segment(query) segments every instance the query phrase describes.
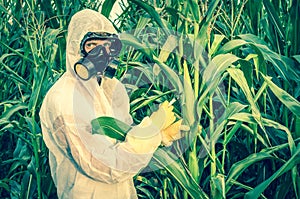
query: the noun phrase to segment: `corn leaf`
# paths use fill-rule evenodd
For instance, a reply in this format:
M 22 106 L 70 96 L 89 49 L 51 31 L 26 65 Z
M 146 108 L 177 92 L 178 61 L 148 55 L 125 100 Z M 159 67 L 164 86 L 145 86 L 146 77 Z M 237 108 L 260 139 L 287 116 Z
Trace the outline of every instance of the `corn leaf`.
M 279 129 L 285 132 L 287 136 L 289 146 L 292 154 L 294 153 L 295 149 L 295 143 L 293 139 L 292 135 L 288 128 L 272 120 L 266 119 L 267 118 L 262 118 L 262 122 L 264 126 L 273 127 L 271 128 Z M 248 123 L 253 124 L 257 121 L 255 119 L 252 114 L 242 112 L 240 113 L 236 113 L 229 118 L 229 119 Z M 259 140 L 267 146 L 265 142 L 258 136 Z
M 129 0 L 129 2 L 135 3 L 137 5 L 141 7 L 147 12 L 148 12 L 149 15 L 152 16 L 152 17 L 158 25 L 166 34 L 170 34 L 170 30 L 169 32 L 168 28 L 163 21 L 159 14 L 152 5 L 150 5 L 142 1 L 136 0 Z
M 228 68 L 227 70 L 232 78 L 233 78 L 240 87 L 244 93 L 251 107 L 252 113 L 255 119 L 262 128 L 261 118 L 261 115 L 259 109 L 254 100 L 253 96 L 247 83 L 247 81 L 243 73 L 240 69 L 232 68 Z
M 8 76 L 8 77 L 13 79 L 18 82 L 25 85 L 28 85 L 28 82 L 22 77 L 12 69 L 11 70 L 10 66 L 6 65 L 3 60 L 7 57 L 14 55 L 15 54 L 5 54 L 0 57 L 0 62 L 2 66 L 4 66 L 5 71 L 1 71 L 1 73 L 3 73 Z M 9 73 L 6 73 L 7 72 Z
M 201 21 L 199 26 L 200 28 L 199 32 L 196 39 L 196 43 L 200 45 L 200 46 L 204 48 L 207 45 L 208 41 L 208 31 L 211 23 L 214 18 L 213 15 L 215 12 L 220 1 L 221 0 L 214 0 L 216 1 L 211 1 L 209 5 L 208 9 Z M 199 22 L 197 21 L 196 21 L 197 23 Z M 196 52 L 195 53 L 196 55 Z
M 25 109 L 25 110 L 29 107 L 25 104 L 20 102 L 21 103 L 12 106 L 8 108 L 4 111 L 0 117 L 1 120 L 4 120 L 9 121 L 10 117 L 14 114 L 21 110 Z
M 128 133 L 131 128 L 132 127 L 123 122 L 117 119 L 110 117 L 102 116 L 104 117 L 100 117 L 91 121 L 92 127 L 92 134 L 96 134 L 105 135 L 118 140 L 124 141 L 127 133 Z
M 200 8 L 198 5 L 198 1 L 194 0 L 188 0 L 188 4 L 190 8 L 190 10 L 193 16 L 193 20 L 196 20 L 194 21 L 199 22 L 200 16 L 200 12 L 199 8 Z
M 290 157 L 286 163 L 281 167 L 269 178 L 250 191 L 245 194 L 245 199 L 254 199 L 258 198 L 263 191 L 277 178 L 283 174 L 287 172 L 292 169 L 299 164 L 300 160 L 300 155 L 299 157 L 300 151 L 300 144 L 297 148 L 297 149 L 291 158 Z
M 152 53 L 148 46 L 140 41 L 140 40 L 133 35 L 125 32 L 120 34 L 120 38 L 125 46 L 126 45 L 132 46 L 137 50 L 143 52 L 147 57 L 152 58 Z
M 109 18 L 110 13 L 116 1 L 117 0 L 105 0 L 103 3 L 101 11 L 101 15 L 102 14 L 108 18 Z
M 213 43 L 212 43 L 210 48 L 209 50 L 209 54 L 210 56 L 214 55 L 215 51 L 216 53 L 217 51 L 221 45 L 222 42 L 225 37 L 225 35 L 215 34 L 214 37 Z
M 208 199 L 208 197 L 198 184 L 193 178 L 188 171 L 185 170 L 185 169 L 180 162 L 176 161 L 177 157 L 173 154 L 165 150 L 159 148 L 154 154 L 154 160 L 159 163 L 160 167 L 161 166 L 168 171 L 170 175 L 172 175 L 177 182 L 185 189 L 193 199 Z M 153 164 L 149 163 L 151 164 L 150 166 L 155 168 L 159 168 Z
M 276 12 L 273 4 L 268 0 L 263 0 L 263 3 L 266 10 L 270 19 L 271 23 L 272 23 L 282 39 L 285 39 L 285 37 L 282 25 L 278 15 L 277 16 L 277 12 Z
M 226 193 L 229 191 L 232 186 L 231 180 L 236 180 L 242 173 L 244 171 L 250 166 L 260 161 L 266 159 L 270 159 L 274 157 L 269 154 L 264 152 L 259 152 L 261 153 L 252 154 L 250 155 L 246 158 L 238 162 L 233 164 L 230 169 L 226 179 Z
M 280 88 L 275 84 L 271 81 L 271 77 L 265 76 L 263 74 L 263 77 L 267 83 L 269 87 L 276 97 L 292 112 L 298 117 L 300 117 L 300 103 L 288 93 L 284 90 Z
M 200 92 L 207 93 L 209 93 L 213 91 L 219 83 L 220 78 L 223 73 L 226 69 L 228 67 L 239 59 L 237 56 L 233 55 L 228 53 L 229 54 L 223 54 L 215 56 L 213 59 L 205 69 L 203 73 L 203 82 L 204 82 L 201 86 Z M 206 97 L 205 95 L 204 98 Z
M 183 64 L 184 72 L 184 97 L 183 114 L 183 118 L 187 119 L 190 125 L 191 125 L 194 123 L 195 119 L 195 108 L 194 110 L 195 102 L 195 98 L 192 86 L 192 84 L 186 61 L 185 60 Z
M 260 50 L 261 49 L 257 48 L 254 42 L 246 41 L 246 39 L 244 37 L 250 38 L 248 37 L 252 38 L 252 35 L 248 35 L 238 35 L 243 39 L 238 39 L 232 40 L 224 44 L 219 50 L 216 54 L 219 54 L 228 53 L 240 48 L 245 45 L 250 45 L 253 49 L 257 55 L 257 57 L 253 57 L 254 63 L 256 70 L 255 70 L 257 78 L 258 78 L 259 71 L 260 72 L 264 74 L 266 73 L 266 67 L 265 58 L 263 54 Z

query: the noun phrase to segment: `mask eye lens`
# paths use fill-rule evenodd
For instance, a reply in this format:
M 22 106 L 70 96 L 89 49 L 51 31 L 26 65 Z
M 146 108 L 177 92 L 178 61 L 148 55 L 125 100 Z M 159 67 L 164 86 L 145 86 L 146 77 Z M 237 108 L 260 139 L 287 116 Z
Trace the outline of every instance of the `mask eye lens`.
M 111 42 L 106 42 L 102 45 L 107 48 L 111 48 Z
M 120 53 L 122 46 L 122 42 L 121 44 L 120 40 L 116 39 L 111 39 L 110 55 L 111 56 L 116 56 Z
M 87 42 L 91 40 L 96 40 L 100 41 L 107 40 L 111 43 L 109 44 L 100 44 L 102 45 L 107 48 L 107 47 L 110 48 L 110 56 L 116 56 L 119 54 L 122 47 L 122 44 L 117 35 L 115 34 L 104 33 L 88 32 L 84 37 L 81 42 L 80 44 L 80 48 L 83 55 L 87 55 L 89 50 L 85 49 L 86 43 Z M 94 46 L 90 48 L 87 49 L 91 50 Z
M 94 42 L 88 42 L 90 41 L 86 42 L 85 46 L 84 47 L 84 48 L 87 53 L 91 50 L 97 46 L 98 45 Z

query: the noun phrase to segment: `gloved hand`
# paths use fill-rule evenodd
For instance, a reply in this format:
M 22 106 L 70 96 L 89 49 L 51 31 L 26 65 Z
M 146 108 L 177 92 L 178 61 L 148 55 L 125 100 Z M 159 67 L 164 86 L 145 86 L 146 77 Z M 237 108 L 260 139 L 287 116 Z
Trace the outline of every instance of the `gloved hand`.
M 137 153 L 145 153 L 154 152 L 161 143 L 162 138 L 161 131 L 165 128 L 171 125 L 176 119 L 172 109 L 175 107 L 171 106 L 167 100 L 160 105 L 158 110 L 152 113 L 151 117 L 145 117 L 140 124 L 136 126 L 130 130 L 126 137 L 126 141 L 129 143 L 133 150 Z
M 170 105 L 168 101 L 164 101 L 159 107 L 159 108 L 155 113 L 154 111 L 150 117 L 150 120 L 151 118 L 153 124 L 159 129 L 164 129 L 169 126 L 174 122 L 176 118 L 174 114 L 173 109 L 174 107 L 171 105 Z
M 161 144 L 164 146 L 170 146 L 173 142 L 174 141 L 179 139 L 183 137 L 183 133 L 180 131 L 188 131 L 191 129 L 186 125 L 182 125 L 182 119 L 181 119 L 176 122 L 170 125 L 166 128 L 162 130 L 161 134 L 162 136 L 162 140 Z

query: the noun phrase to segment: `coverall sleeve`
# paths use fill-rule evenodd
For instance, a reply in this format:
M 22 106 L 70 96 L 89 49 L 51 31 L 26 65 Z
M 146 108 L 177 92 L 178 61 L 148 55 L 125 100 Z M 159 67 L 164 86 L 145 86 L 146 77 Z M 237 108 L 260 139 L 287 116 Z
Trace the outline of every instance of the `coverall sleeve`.
M 139 172 L 143 168 L 147 166 L 154 152 L 161 143 L 161 136 L 159 130 L 155 129 L 147 120 L 141 125 L 135 126 L 128 134 L 124 142 L 112 142 L 112 140 L 105 135 L 91 134 L 91 124 L 77 118 L 73 115 L 64 115 L 56 116 L 53 120 L 52 127 L 49 128 L 42 124 L 43 129 L 48 132 L 49 139 L 60 149 L 62 153 L 66 155 L 83 174 L 95 180 L 107 183 L 117 183 L 131 178 Z

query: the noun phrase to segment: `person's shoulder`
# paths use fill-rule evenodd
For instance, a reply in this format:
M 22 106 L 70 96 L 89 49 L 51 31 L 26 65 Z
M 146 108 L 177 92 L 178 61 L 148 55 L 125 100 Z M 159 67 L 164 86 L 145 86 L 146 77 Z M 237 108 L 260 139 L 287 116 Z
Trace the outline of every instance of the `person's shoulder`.
M 75 83 L 75 81 L 66 74 L 63 74 L 51 87 L 48 91 L 45 97 L 50 98 L 59 98 L 61 97 L 66 98 L 71 91 L 73 90 Z

